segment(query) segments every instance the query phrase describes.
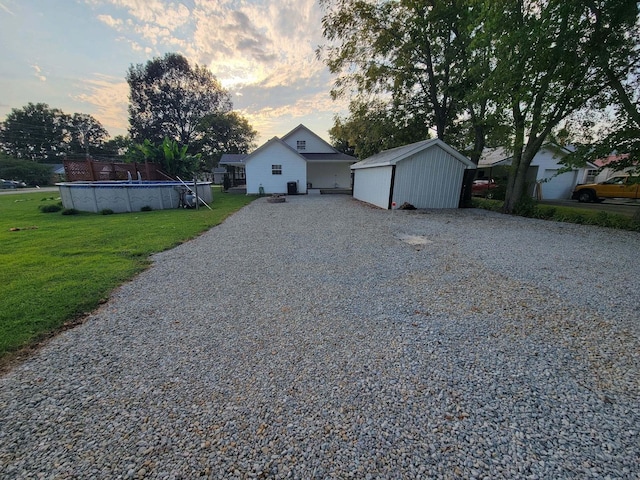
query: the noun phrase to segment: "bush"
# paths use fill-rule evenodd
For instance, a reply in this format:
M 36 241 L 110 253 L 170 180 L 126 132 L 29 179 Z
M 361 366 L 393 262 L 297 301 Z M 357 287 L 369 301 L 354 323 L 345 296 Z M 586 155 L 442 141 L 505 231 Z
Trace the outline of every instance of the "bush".
M 109 215 L 114 214 L 114 211 L 111 209 L 104 209 L 99 212 L 103 215 Z
M 502 201 L 482 198 L 476 197 L 472 197 L 472 207 L 498 212 L 502 212 L 503 203 Z
M 79 211 L 74 208 L 67 208 L 69 209 L 65 209 L 62 211 L 62 215 L 75 215 L 79 213 Z
M 633 217 L 628 217 L 623 215 L 601 211 L 596 212 L 572 207 L 567 207 L 544 205 L 539 204 L 534 200 L 525 199 L 517 204 L 517 209 L 514 214 L 527 217 L 570 223 L 592 225 L 610 228 L 634 231 L 640 231 L 640 210 L 635 213 Z M 499 201 L 480 198 L 473 198 L 472 203 L 473 207 L 499 212 L 502 211 L 503 202 Z
M 533 198 L 525 194 L 514 206 L 513 213 L 520 216 L 531 217 L 535 217 L 537 203 Z
M 43 213 L 50 213 L 59 212 L 63 208 L 61 204 L 50 204 L 48 205 L 41 205 L 39 206 L 39 210 Z
M 141 209 L 141 211 L 145 212 L 146 211 L 151 211 L 153 210 L 152 207 L 147 205 L 148 206 L 143 206 Z
M 22 160 L 9 157 L 4 154 L 0 154 L 0 178 L 21 180 L 30 185 L 45 185 L 49 184 L 52 176 L 52 165 L 39 163 L 28 160 Z

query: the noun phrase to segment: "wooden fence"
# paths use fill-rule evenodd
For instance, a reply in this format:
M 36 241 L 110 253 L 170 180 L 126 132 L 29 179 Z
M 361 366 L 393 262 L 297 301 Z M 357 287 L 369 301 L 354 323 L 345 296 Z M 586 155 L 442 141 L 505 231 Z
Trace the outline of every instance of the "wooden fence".
M 144 180 L 168 180 L 170 177 L 156 164 L 148 162 L 142 163 L 124 163 L 96 161 L 89 159 L 85 160 L 65 160 L 64 165 L 66 180 L 70 182 L 77 181 L 98 181 L 139 179 Z

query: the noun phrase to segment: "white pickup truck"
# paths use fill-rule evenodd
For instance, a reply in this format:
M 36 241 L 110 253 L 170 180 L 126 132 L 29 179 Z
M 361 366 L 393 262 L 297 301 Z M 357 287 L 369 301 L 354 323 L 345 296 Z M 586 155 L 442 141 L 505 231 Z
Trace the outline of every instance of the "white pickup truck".
M 640 176 L 626 175 L 616 175 L 600 183 L 594 184 L 585 184 L 576 186 L 572 195 L 572 199 L 578 200 L 580 202 L 598 202 L 608 198 L 621 198 L 640 199 Z

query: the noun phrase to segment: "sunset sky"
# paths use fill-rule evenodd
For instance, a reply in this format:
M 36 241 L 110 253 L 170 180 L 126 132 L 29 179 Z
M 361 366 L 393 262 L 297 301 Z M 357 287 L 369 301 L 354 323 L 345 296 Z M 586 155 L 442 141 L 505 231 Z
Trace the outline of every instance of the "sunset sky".
M 128 86 L 124 77 L 131 64 L 143 63 L 169 52 L 180 52 L 192 62 L 208 67 L 231 93 L 235 109 L 247 117 L 259 134 L 258 145 L 276 135 L 281 137 L 301 122 L 327 140 L 335 113 L 343 113 L 345 105 L 331 100 L 329 93 L 333 79 L 322 62 L 316 59 L 315 50 L 323 41 L 321 30 L 321 10 L 314 0 L 0 0 L 0 118 L 4 119 L 12 108 L 21 108 L 29 102 L 43 102 L 66 113 L 87 113 L 97 118 L 112 135 L 127 134 Z

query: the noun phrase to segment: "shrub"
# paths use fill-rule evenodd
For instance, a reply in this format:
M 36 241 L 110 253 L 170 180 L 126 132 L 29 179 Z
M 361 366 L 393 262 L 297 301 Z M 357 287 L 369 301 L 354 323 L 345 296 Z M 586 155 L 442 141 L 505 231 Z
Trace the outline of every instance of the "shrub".
M 114 214 L 114 211 L 111 209 L 106 208 L 108 209 L 104 209 L 99 212 L 103 215 L 109 215 Z
M 65 209 L 62 211 L 62 215 L 75 215 L 79 213 L 79 211 L 74 208 L 67 208 L 69 209 Z
M 492 211 L 499 212 L 502 210 L 503 203 L 502 201 L 475 197 L 472 200 L 472 207 L 479 208 Z
M 62 210 L 62 205 L 58 204 L 50 204 L 48 205 L 41 205 L 39 206 L 39 210 L 43 213 L 53 213 Z
M 549 220 L 554 218 L 556 214 L 556 207 L 552 206 L 544 205 L 536 205 L 535 217 L 541 219 Z
M 537 203 L 533 198 L 527 195 L 523 195 L 520 199 L 514 206 L 513 213 L 520 216 L 531 217 L 535 217 Z
M 141 207 L 141 211 L 151 211 L 153 210 L 152 207 L 147 205 L 148 206 L 145 206 Z

